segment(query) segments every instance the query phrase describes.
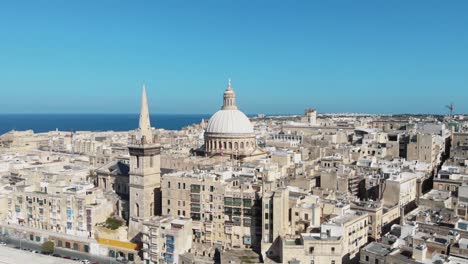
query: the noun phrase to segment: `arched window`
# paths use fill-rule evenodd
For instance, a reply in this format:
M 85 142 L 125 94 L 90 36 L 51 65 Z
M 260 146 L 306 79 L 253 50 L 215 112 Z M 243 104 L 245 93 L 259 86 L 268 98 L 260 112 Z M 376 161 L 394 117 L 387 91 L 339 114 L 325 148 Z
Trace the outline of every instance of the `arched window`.
M 227 143 L 225 142 L 223 142 L 223 149 L 227 149 Z
M 249 146 L 249 142 L 247 140 L 246 145 L 247 149 Z
M 229 149 L 232 149 L 232 142 L 229 142 Z
M 238 147 L 238 142 L 235 142 L 234 145 L 234 147 L 237 151 Z
M 139 217 L 139 204 L 137 203 L 135 203 L 135 209 L 136 217 Z
M 243 149 L 244 149 L 244 142 L 241 142 L 240 144 L 240 148 Z

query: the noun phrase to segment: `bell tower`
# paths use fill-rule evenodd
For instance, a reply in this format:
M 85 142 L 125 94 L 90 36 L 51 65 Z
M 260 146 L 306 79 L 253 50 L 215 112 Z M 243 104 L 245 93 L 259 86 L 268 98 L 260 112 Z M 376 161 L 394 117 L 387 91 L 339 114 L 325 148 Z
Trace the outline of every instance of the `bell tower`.
M 161 211 L 161 204 L 160 189 L 161 185 L 160 164 L 160 145 L 156 142 L 151 129 L 147 99 L 145 84 L 143 86 L 139 123 L 139 127 L 136 132 L 132 137 L 129 147 L 130 160 L 129 185 L 129 225 L 128 238 L 130 240 L 136 237 L 142 229 L 142 222 L 155 215 L 160 215 Z

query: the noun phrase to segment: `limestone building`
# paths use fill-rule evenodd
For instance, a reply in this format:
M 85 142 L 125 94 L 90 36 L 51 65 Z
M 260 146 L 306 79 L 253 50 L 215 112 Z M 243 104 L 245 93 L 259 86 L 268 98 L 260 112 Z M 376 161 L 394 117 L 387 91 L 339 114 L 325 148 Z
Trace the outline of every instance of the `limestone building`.
M 129 229 L 128 238 L 133 239 L 142 229 L 142 222 L 155 215 L 160 214 L 160 209 L 158 205 L 161 184 L 160 167 L 160 145 L 155 142 L 150 124 L 148 105 L 145 86 L 143 86 L 139 124 L 139 127 L 136 133 L 132 138 L 132 142 L 129 146 L 130 161 L 129 182 Z
M 258 221 L 260 216 L 259 199 L 260 186 L 242 177 L 234 177 L 228 174 L 220 175 L 209 173 L 185 172 L 177 172 L 164 175 L 162 182 L 162 212 L 173 217 L 190 217 L 193 221 L 195 242 L 218 248 L 223 250 L 237 248 L 252 248 L 257 242 L 257 233 L 261 232 Z

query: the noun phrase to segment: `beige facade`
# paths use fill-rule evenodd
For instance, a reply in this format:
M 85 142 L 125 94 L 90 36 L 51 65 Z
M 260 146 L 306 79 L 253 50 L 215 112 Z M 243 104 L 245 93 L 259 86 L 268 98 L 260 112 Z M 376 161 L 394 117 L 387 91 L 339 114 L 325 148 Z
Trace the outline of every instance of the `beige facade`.
M 192 251 L 192 220 L 189 218 L 175 218 L 171 216 L 160 216 L 158 217 L 154 217 L 144 222 L 142 234 L 143 234 L 143 261 L 148 264 L 165 263 L 179 263 L 179 255 Z
M 214 246 L 218 246 L 223 249 L 240 248 L 250 248 L 255 240 L 255 236 L 256 224 L 254 220 L 258 213 L 256 205 L 259 187 L 245 181 L 241 178 L 228 178 L 224 179 L 220 176 L 211 174 L 182 172 L 164 175 L 162 183 L 162 213 L 177 217 L 190 217 L 194 222 L 195 242 L 204 243 Z
M 437 143 L 435 135 L 429 134 L 419 134 L 410 136 L 409 142 L 407 145 L 407 155 L 406 157 L 408 161 L 416 160 L 421 162 L 425 162 L 433 165 L 433 166 L 437 164 L 437 159 L 439 154 L 441 150 L 441 146 Z
M 280 239 L 280 247 L 278 259 L 281 263 L 330 263 L 341 264 L 356 262 L 359 251 L 362 247 L 366 245 L 368 240 L 367 236 L 368 230 L 368 214 L 354 211 L 349 211 L 345 214 L 331 219 L 330 222 L 322 224 L 321 229 L 321 233 L 304 233 L 299 236 L 289 236 Z
M 368 236 L 373 240 L 380 240 L 382 233 L 382 228 L 384 208 L 381 202 L 358 202 L 351 204 L 351 209 L 368 213 L 369 218 L 368 221 L 369 226 L 368 230 L 369 230 Z
M 391 207 L 395 205 L 405 206 L 407 204 L 415 200 L 417 196 L 417 178 L 416 174 L 405 172 L 400 173 L 400 174 L 392 176 L 386 180 L 383 194 L 384 206 Z
M 11 196 L 8 201 L 8 223 L 20 224 L 40 230 L 47 230 L 70 235 L 90 238 L 94 236 L 94 226 L 98 223 L 104 222 L 109 215 L 113 212 L 113 207 L 109 200 L 104 198 L 102 191 L 98 189 L 92 189 L 92 186 L 82 187 L 84 186 L 73 186 L 66 188 L 61 192 L 51 192 L 51 193 L 31 191 L 18 188 Z

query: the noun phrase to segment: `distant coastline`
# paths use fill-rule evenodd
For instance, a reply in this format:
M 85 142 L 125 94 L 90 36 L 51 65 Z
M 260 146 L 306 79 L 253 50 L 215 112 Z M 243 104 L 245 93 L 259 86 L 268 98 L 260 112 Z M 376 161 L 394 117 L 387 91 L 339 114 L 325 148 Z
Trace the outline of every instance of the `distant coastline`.
M 46 132 L 58 129 L 61 131 L 106 131 L 110 130 L 117 131 L 125 131 L 132 130 L 138 127 L 139 114 L 24 114 L 19 113 L 15 114 L 0 114 L 0 135 L 12 130 L 27 130 L 31 129 L 35 132 Z M 151 123 L 153 127 L 171 130 L 178 130 L 184 127 L 192 124 L 199 123 L 203 119 L 209 118 L 210 114 L 157 114 L 151 116 Z

